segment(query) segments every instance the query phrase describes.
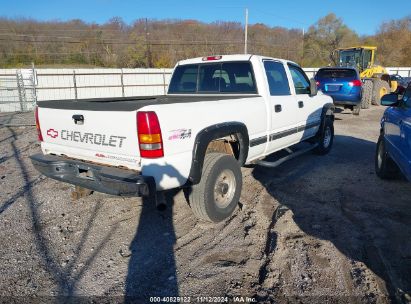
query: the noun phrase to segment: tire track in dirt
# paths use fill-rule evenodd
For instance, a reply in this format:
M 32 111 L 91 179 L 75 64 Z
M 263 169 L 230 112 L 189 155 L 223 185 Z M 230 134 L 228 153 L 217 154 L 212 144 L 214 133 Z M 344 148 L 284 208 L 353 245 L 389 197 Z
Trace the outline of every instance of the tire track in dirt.
M 343 215 L 351 221 L 353 225 L 358 226 L 360 230 L 364 232 L 364 240 L 363 245 L 365 257 L 365 263 L 373 265 L 371 266 L 377 273 L 381 273 L 384 278 L 386 278 L 385 282 L 381 280 L 377 280 L 378 287 L 382 293 L 389 294 L 392 301 L 396 302 L 396 301 L 400 302 L 405 301 L 406 293 L 396 287 L 401 285 L 399 279 L 386 260 L 379 247 L 375 245 L 372 237 L 366 232 L 369 230 L 364 221 L 356 216 L 356 213 L 351 210 L 349 200 L 343 192 L 339 191 L 339 201 Z

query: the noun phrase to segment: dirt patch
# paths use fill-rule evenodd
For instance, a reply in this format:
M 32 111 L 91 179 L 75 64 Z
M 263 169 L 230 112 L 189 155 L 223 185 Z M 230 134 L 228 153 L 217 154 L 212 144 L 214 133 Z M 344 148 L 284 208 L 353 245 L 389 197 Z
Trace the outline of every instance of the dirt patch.
M 309 303 L 327 302 L 382 303 L 393 301 L 409 302 L 411 289 L 411 185 L 403 180 L 386 182 L 377 178 L 373 169 L 375 148 L 383 107 L 374 107 L 357 117 L 345 112 L 338 113 L 335 125 L 336 135 L 333 149 L 327 156 L 305 155 L 286 163 L 275 169 L 243 168 L 244 183 L 240 207 L 231 218 L 217 225 L 198 221 L 192 214 L 181 190 L 167 194 L 168 208 L 160 213 L 152 203 L 138 198 L 120 198 L 97 193 L 73 202 L 70 198 L 71 186 L 40 176 L 31 165 L 28 156 L 40 150 L 33 127 L 0 127 L 0 258 L 0 296 L 43 297 L 58 296 L 99 297 L 121 302 L 131 300 L 149 301 L 150 296 L 190 296 L 194 302 L 200 296 L 225 296 L 233 299 L 238 296 L 249 296 L 261 302 L 289 302 L 294 300 Z M 0 123 L 16 121 L 32 123 L 32 114 L 1 114 Z

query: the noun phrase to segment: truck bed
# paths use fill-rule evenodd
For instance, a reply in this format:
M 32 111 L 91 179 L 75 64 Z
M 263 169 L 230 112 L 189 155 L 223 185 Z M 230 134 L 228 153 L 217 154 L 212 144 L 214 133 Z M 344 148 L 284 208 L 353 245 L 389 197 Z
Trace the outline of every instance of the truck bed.
M 46 108 L 66 110 L 78 110 L 101 111 L 134 111 L 147 106 L 161 104 L 191 103 L 196 102 L 202 102 L 222 100 L 227 100 L 255 97 L 261 97 L 255 94 L 249 95 L 235 95 L 231 94 L 215 96 L 205 95 L 197 95 L 175 95 L 143 96 L 124 97 L 104 98 L 81 99 L 77 100 L 73 99 L 69 100 L 56 100 L 38 101 L 37 104 L 40 108 Z

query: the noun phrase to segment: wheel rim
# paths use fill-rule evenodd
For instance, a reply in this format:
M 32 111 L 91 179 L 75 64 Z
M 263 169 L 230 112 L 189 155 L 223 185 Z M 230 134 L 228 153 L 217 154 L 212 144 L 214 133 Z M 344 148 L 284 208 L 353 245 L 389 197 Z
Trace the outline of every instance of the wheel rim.
M 325 130 L 323 142 L 323 146 L 324 148 L 328 148 L 331 142 L 331 136 L 332 138 L 331 131 L 330 127 L 327 126 Z
M 223 208 L 227 207 L 231 202 L 234 196 L 235 192 L 236 184 L 236 180 L 234 174 L 231 170 L 225 169 L 218 175 L 216 183 L 214 189 L 214 196 L 215 202 L 218 207 Z
M 378 147 L 377 163 L 378 169 L 380 169 L 382 165 L 383 159 L 383 147 L 381 143 L 380 143 Z

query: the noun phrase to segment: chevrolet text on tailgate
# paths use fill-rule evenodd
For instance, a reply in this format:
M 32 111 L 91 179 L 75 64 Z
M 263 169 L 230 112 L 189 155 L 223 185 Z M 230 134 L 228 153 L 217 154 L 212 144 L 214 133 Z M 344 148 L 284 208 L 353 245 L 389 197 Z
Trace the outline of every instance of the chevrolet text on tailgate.
M 223 220 L 232 214 L 239 200 L 242 187 L 242 176 L 240 167 L 246 164 L 257 164 L 273 168 L 286 160 L 312 149 L 321 154 L 329 153 L 334 135 L 333 123 L 334 119 L 332 99 L 318 91 L 315 81 L 309 79 L 298 65 L 289 61 L 253 55 L 226 55 L 191 59 L 179 62 L 174 69 L 167 95 L 159 96 L 49 101 L 39 101 L 35 113 L 38 136 L 41 143 L 42 153 L 31 156 L 32 162 L 41 173 L 52 178 L 96 191 L 123 196 L 149 196 L 156 198 L 165 190 L 181 187 L 187 188 L 190 207 L 198 218 L 216 222 Z M 282 159 L 272 162 L 261 160 L 268 155 L 284 149 L 291 154 Z M 309 146 L 292 153 L 290 147 L 304 141 Z

